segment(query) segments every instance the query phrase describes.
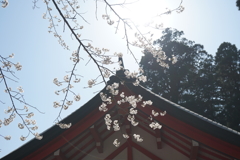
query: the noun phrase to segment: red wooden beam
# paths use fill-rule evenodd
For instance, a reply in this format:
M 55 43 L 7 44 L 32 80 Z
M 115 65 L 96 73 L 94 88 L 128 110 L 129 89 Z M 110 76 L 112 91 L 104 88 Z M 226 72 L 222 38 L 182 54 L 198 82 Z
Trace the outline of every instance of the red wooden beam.
M 193 127 L 190 125 L 179 120 L 174 117 L 173 117 L 168 114 L 164 115 L 166 116 L 159 116 L 155 117 L 156 120 L 178 132 L 192 139 L 194 139 L 201 143 L 202 143 L 210 147 L 228 155 L 230 155 L 236 158 L 240 159 L 240 155 L 239 153 L 240 147 L 236 146 L 217 138 L 198 129 Z M 137 108 L 150 115 L 151 115 L 152 109 L 153 109 L 158 112 L 163 112 L 157 108 L 153 106 L 149 107 L 141 107 L 139 104 Z
M 87 151 L 88 152 L 83 152 L 83 155 L 77 159 L 81 160 L 82 159 L 96 148 L 96 146 L 94 146 Z
M 154 160 L 163 160 L 161 159 L 157 156 L 152 153 L 146 149 L 144 148 L 132 141 L 127 142 L 130 143 L 132 147 L 133 147 L 139 151 L 144 154 L 148 157 Z
M 124 144 L 123 144 L 114 151 L 103 160 L 112 160 L 114 158 L 120 153 L 127 147 L 128 147 L 128 145 L 126 141 Z
M 162 128 L 164 131 L 165 132 L 166 132 L 171 135 L 175 137 L 179 140 L 186 144 L 186 145 L 191 146 L 191 139 L 190 141 L 188 137 L 187 139 L 184 138 L 174 131 L 166 127 L 162 127 Z
M 90 127 L 90 130 L 91 134 L 93 137 L 96 143 L 96 146 L 99 153 L 103 153 L 103 144 L 102 140 L 97 131 L 95 127 L 94 126 L 94 125 Z
M 132 148 L 131 143 L 128 142 L 132 141 L 132 136 L 130 135 L 129 134 L 129 138 L 128 138 L 126 143 L 128 143 L 127 150 L 127 160 L 133 160 L 133 152 Z
M 87 151 L 85 152 L 81 152 L 84 154 L 82 156 L 77 159 L 82 159 L 88 154 L 96 148 L 96 146 L 94 146 Z M 103 137 L 103 142 L 105 140 L 113 134 L 116 132 L 114 131 L 110 132 L 109 135 L 108 133 L 104 139 Z M 101 132 L 99 133 L 101 134 L 105 132 L 105 131 L 109 131 L 107 130 L 108 129 L 104 130 Z M 73 156 L 72 158 L 74 158 Z
M 147 132 L 153 136 L 155 136 L 154 132 L 149 131 L 151 130 L 146 129 L 145 125 L 144 127 L 141 123 L 137 125 L 139 126 L 138 127 L 143 129 L 143 130 Z
M 204 132 L 188 124 L 181 121 L 176 118 L 171 116 L 167 113 L 164 117 L 160 116 L 155 117 L 156 120 L 178 132 L 184 135 L 185 135 L 191 139 L 193 139 L 210 147 L 228 155 L 230 155 L 238 159 L 240 159 L 240 155 L 239 153 L 240 147 L 237 146 L 224 141 Z M 163 112 L 158 108 L 153 106 L 149 107 L 140 107 L 142 106 L 139 102 L 137 108 L 148 115 L 151 115 L 152 109 L 153 109 L 158 112 Z M 125 94 L 126 95 L 133 95 L 137 96 L 136 94 L 127 88 L 126 88 L 122 90 Z
M 193 140 L 192 139 L 192 143 L 190 156 L 190 160 L 197 160 L 198 154 L 199 146 L 198 142 L 197 142 Z
M 57 160 L 67 160 L 67 159 L 63 153 L 62 153 L 60 149 L 54 152 L 54 159 Z
M 125 129 L 127 134 L 130 135 L 131 133 L 131 125 L 130 120 L 129 122 L 125 116 L 124 119 L 125 117 L 123 125 L 125 125 Z
M 94 110 L 80 121 L 69 129 L 59 136 L 55 138 L 51 141 L 34 152 L 23 159 L 24 160 L 34 159 L 35 160 L 40 160 L 57 150 L 77 136 L 81 133 L 87 129 L 95 123 L 101 118 L 105 115 L 105 113 L 98 110 L 98 108 L 97 108 Z M 114 107 L 115 103 L 113 103 L 107 106 L 109 110 L 113 107 Z
M 86 132 L 88 133 L 77 141 L 75 142 L 71 142 L 72 146 L 71 144 L 70 147 L 62 153 L 65 154 L 66 154 L 71 151 L 76 149 L 76 146 L 79 144 L 89 136 L 89 131 Z M 65 147 L 67 145 L 66 143 Z
M 94 139 L 92 139 L 89 141 L 84 145 L 80 148 L 79 148 L 76 150 L 74 152 L 69 158 L 70 159 L 74 159 L 74 156 L 75 158 L 78 154 L 83 153 L 81 152 L 85 150 L 84 149 L 90 145 L 92 145 L 90 144 L 94 142 Z
M 129 145 L 128 144 L 127 151 L 127 160 L 133 160 L 133 154 L 132 147 Z
M 200 144 L 199 149 L 199 151 L 202 152 L 206 153 L 213 156 L 214 157 L 218 158 L 222 160 L 229 160 L 229 158 L 227 158 L 219 154 L 217 154 L 217 153 L 210 150 L 203 148 Z
M 155 132 L 156 139 L 157 147 L 158 149 L 162 149 L 162 145 L 161 141 L 162 143 L 161 133 L 160 129 L 156 129 Z

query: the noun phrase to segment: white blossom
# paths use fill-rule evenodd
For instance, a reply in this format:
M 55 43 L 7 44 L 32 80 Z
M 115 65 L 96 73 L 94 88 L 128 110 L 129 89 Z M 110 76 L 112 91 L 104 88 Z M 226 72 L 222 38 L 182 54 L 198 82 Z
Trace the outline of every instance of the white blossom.
M 114 131 L 119 131 L 120 129 L 119 125 L 118 120 L 114 120 L 113 123 L 113 127 Z
M 19 122 L 18 127 L 21 129 L 25 128 L 24 127 L 24 125 L 20 123 Z
M 123 57 L 123 54 L 121 53 L 115 53 L 115 55 L 121 58 Z
M 36 121 L 34 120 L 30 120 L 30 123 L 33 125 L 37 124 L 36 123 Z
M 89 80 L 88 83 L 89 88 L 93 88 L 91 87 L 95 84 L 95 80 Z
M 44 137 L 42 136 L 40 136 L 37 132 L 35 133 L 34 134 L 35 138 L 39 140 L 40 140 Z
M 43 13 L 43 17 L 42 15 L 43 19 L 46 19 L 46 13 Z
M 125 97 L 124 92 L 121 92 L 120 97 L 123 98 Z
M 110 25 L 113 25 L 114 23 L 114 21 L 110 20 L 106 22 Z
M 105 112 L 109 109 L 105 106 L 108 106 L 104 103 L 102 103 L 99 107 L 99 111 L 101 111 Z
M 127 139 L 130 137 L 126 134 L 123 134 L 123 136 L 126 140 Z
M 135 134 L 133 134 L 133 136 L 138 142 L 142 142 L 144 140 L 139 136 L 141 135 Z
M 54 103 L 54 108 L 60 107 L 60 103 L 55 101 L 56 102 L 52 102 Z
M 158 117 L 159 113 L 153 110 L 152 111 L 152 115 L 156 117 L 157 115 Z
M 10 54 L 12 55 L 9 55 L 10 58 L 14 58 L 14 53 Z
M 156 122 L 152 122 L 152 123 L 148 125 L 154 130 L 157 129 L 161 129 L 162 128 L 162 124 L 161 126 L 160 124 Z
M 19 61 L 16 65 L 15 63 L 15 67 L 17 71 L 22 69 L 22 65 L 20 65 Z
M 31 127 L 31 130 L 35 130 L 34 131 L 38 129 L 38 126 L 33 126 L 35 127 Z
M 109 104 L 113 103 L 111 102 L 111 100 L 112 102 L 111 97 L 107 97 L 107 95 L 102 93 L 101 91 L 100 95 L 101 99 L 103 102 L 107 102 Z
M 119 147 L 120 146 L 120 142 L 118 142 L 118 139 L 115 139 L 113 143 L 114 146 L 115 144 L 115 147 Z
M 111 126 L 107 126 L 107 129 L 110 130 L 111 128 Z
M 107 129 L 110 130 L 112 121 L 111 118 L 110 114 L 106 114 L 104 118 L 105 122 L 106 126 L 107 124 Z
M 10 140 L 11 138 L 12 137 L 8 135 L 8 136 L 3 137 L 7 140 Z
M 67 101 L 66 104 L 68 105 L 72 105 L 73 101 Z
M 133 108 L 130 109 L 130 114 L 137 114 L 137 110 Z
M 54 78 L 53 83 L 58 86 L 61 86 L 62 84 L 63 83 L 59 82 L 57 78 Z
M 139 81 L 146 82 L 147 81 L 147 77 L 143 75 L 142 75 L 138 77 Z
M 150 119 L 152 122 L 153 117 L 152 119 L 152 115 L 151 115 L 147 118 Z
M 65 82 L 69 82 L 69 78 L 67 74 L 65 77 L 64 75 L 64 80 Z
M 65 105 L 63 105 L 63 109 L 66 110 L 67 110 L 69 106 Z
M 81 98 L 79 94 L 77 95 L 75 95 L 74 98 L 75 101 L 80 101 Z
M 20 140 L 25 141 L 26 139 L 27 138 L 22 136 L 21 135 Z
M 10 115 L 10 117 L 6 119 L 5 117 L 3 124 L 6 126 L 10 124 L 12 122 L 16 115 L 15 114 L 11 114 L 13 115 Z
M 28 112 L 28 108 L 25 104 L 24 108 L 26 111 L 27 112 Z
M 166 111 L 162 112 L 160 112 L 161 117 L 162 116 L 165 116 L 166 115 Z
M 72 124 L 71 123 L 67 124 L 63 123 L 58 123 L 55 125 L 57 125 L 62 129 L 66 129 L 70 128 Z
M 22 87 L 21 86 L 17 88 L 21 94 L 22 93 L 24 92 L 24 91 Z
M 118 95 L 119 91 L 118 92 L 119 83 L 113 83 L 112 85 L 108 85 L 106 88 L 106 90 L 110 90 L 108 91 L 113 95 Z
M 6 8 L 7 7 L 9 3 L 8 0 L 3 0 L 2 3 L 2 8 Z
M 109 56 L 105 57 L 104 58 L 102 62 L 102 64 L 109 65 L 107 64 L 112 64 L 114 62 L 111 61 L 111 57 L 107 57 Z
M 66 10 L 66 9 L 68 6 L 69 5 L 66 5 L 61 9 L 65 10 Z
M 13 108 L 9 107 L 7 108 L 9 109 L 5 110 L 5 114 L 7 114 L 13 111 Z
M 79 83 L 81 79 L 80 78 L 76 78 L 74 81 L 74 83 Z
M 141 106 L 144 107 L 147 105 L 152 105 L 152 101 L 150 100 L 146 101 L 143 101 L 143 102 Z
M 35 115 L 34 114 L 33 112 L 32 112 L 30 113 L 25 117 L 30 118 Z
M 135 122 L 134 119 L 132 122 L 131 120 L 131 124 L 134 126 L 136 126 L 140 123 L 139 122 Z

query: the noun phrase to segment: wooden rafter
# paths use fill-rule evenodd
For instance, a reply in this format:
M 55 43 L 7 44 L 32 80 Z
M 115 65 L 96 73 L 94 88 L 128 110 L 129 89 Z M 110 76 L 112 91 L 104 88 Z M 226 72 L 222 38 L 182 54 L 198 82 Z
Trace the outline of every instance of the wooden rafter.
M 130 143 L 128 143 L 127 152 L 127 160 L 133 160 L 133 154 L 132 145 L 131 147 Z M 129 141 L 127 142 L 131 141 L 131 139 L 130 137 L 127 141 Z
M 80 134 L 88 128 L 95 123 L 101 118 L 103 117 L 105 113 L 103 112 L 99 112 L 99 110 L 97 107 L 96 109 L 92 111 L 92 112 L 83 118 L 83 119 L 59 136 L 55 138 L 48 143 L 26 157 L 22 159 L 25 159 L 23 160 L 36 159 L 42 159 L 44 158 L 58 149 L 70 141 L 78 135 Z M 109 110 L 116 104 L 111 104 L 109 105 L 108 106 Z M 74 131 L 74 132 L 72 131 L 73 129 Z
M 128 143 L 126 142 L 123 144 L 114 151 L 103 160 L 112 160 L 114 158 L 125 149 L 128 145 Z
M 90 132 L 94 139 L 95 140 L 97 149 L 99 153 L 103 153 L 103 142 L 96 129 L 93 124 L 90 128 Z
M 155 132 L 156 139 L 157 147 L 158 149 L 162 149 L 162 142 L 161 133 L 160 129 L 156 129 Z
M 54 155 L 54 160 L 67 160 L 67 159 L 63 153 L 62 153 L 60 149 L 59 149 L 53 153 Z
M 127 142 L 130 143 L 132 147 L 133 147 L 139 151 L 144 154 L 148 157 L 154 160 L 163 160 L 146 149 L 142 147 L 136 143 L 132 141 Z
M 199 146 L 198 142 L 197 142 L 193 140 L 192 139 L 192 143 L 190 156 L 190 160 L 197 160 L 198 154 Z
M 214 149 L 216 149 L 223 153 L 228 154 L 226 155 L 231 155 L 235 157 L 240 157 L 239 154 L 239 147 L 230 144 L 230 143 L 223 141 L 222 140 L 212 136 L 198 129 L 193 127 L 188 124 L 181 121 L 167 114 L 168 115 L 162 116 L 164 117 L 159 116 L 155 117 L 156 120 L 178 132 L 192 139 L 195 139 L 208 146 Z M 148 107 L 141 107 L 140 104 L 138 108 L 143 112 L 150 115 L 153 109 L 158 112 L 164 112 L 162 111 L 156 107 L 152 106 L 152 108 Z

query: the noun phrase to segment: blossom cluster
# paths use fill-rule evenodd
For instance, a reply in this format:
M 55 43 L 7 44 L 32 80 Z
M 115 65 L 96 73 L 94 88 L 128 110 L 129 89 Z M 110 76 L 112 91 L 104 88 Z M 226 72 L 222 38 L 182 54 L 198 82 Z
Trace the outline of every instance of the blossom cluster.
M 136 87 L 137 86 L 141 83 L 139 82 L 143 82 L 143 83 L 147 81 L 147 77 L 143 75 L 138 76 L 139 73 L 137 72 L 131 72 L 127 70 L 125 70 L 124 73 L 125 74 L 127 78 L 132 78 L 137 80 L 133 83 Z M 142 68 L 139 68 L 140 73 L 144 73 L 143 72 Z
M 7 7 L 9 3 L 8 0 L 4 0 L 0 3 L 2 3 L 2 8 L 6 8 Z
M 142 142 L 143 140 L 143 138 L 139 137 L 141 136 L 137 134 L 133 134 L 133 136 L 138 142 Z
M 104 118 L 105 122 L 106 125 L 108 130 L 112 129 L 111 128 L 111 124 L 112 122 L 110 114 L 106 114 Z
M 26 117 L 27 119 L 24 120 L 23 123 L 18 123 L 18 128 L 20 129 L 24 129 L 25 125 L 28 129 L 30 133 L 31 132 L 34 131 L 38 129 L 38 126 L 36 125 L 36 121 L 31 119 L 28 119 L 34 116 L 34 113 L 32 112 L 29 113 L 27 113 Z M 7 126 L 12 122 L 13 122 L 13 121 L 16 116 L 16 115 L 17 114 L 13 113 L 15 109 L 12 108 L 14 107 L 8 107 L 7 111 L 6 109 L 5 112 L 6 114 L 10 113 L 12 114 L 8 117 L 10 118 L 5 118 L 3 122 L 4 125 Z M 20 136 L 22 137 L 19 138 L 23 141 L 26 140 L 27 137 Z M 10 136 L 3 137 L 7 140 L 10 140 L 11 138 L 11 136 Z M 28 112 L 28 107 L 26 106 L 24 106 L 24 110 L 27 112 Z M 35 136 L 37 139 L 41 139 L 41 136 L 38 135 L 37 137 Z M 2 124 L 2 123 L 1 119 L 0 122 L 0 128 Z M 33 133 L 34 135 L 36 134 L 34 133 Z M 36 126 L 31 126 L 34 125 Z
M 118 92 L 119 83 L 114 83 L 111 85 L 107 85 L 106 90 L 108 90 L 111 95 L 112 93 L 113 97 L 114 95 L 118 95 L 119 91 Z
M 118 120 L 114 120 L 113 123 L 113 127 L 114 131 L 119 131 L 120 130 L 120 126 L 119 125 Z
M 102 18 L 107 21 L 107 22 L 109 25 L 113 25 L 114 23 L 114 21 L 110 19 L 110 16 L 108 15 L 102 15 Z
M 57 125 L 62 129 L 66 129 L 70 128 L 72 124 L 71 123 L 67 124 L 63 123 L 58 123 L 55 125 Z
M 158 122 L 153 122 L 150 124 L 149 125 L 153 130 L 157 129 L 161 129 L 162 128 L 162 124 L 161 126 Z
M 120 142 L 118 142 L 118 139 L 115 139 L 113 143 L 113 144 L 115 147 L 119 147 L 120 146 Z
M 73 72 L 69 78 L 69 75 L 66 75 L 63 77 L 63 81 L 61 82 L 56 78 L 54 78 L 53 83 L 58 86 L 62 86 L 63 83 L 67 83 L 68 84 L 67 87 L 65 87 L 60 90 L 55 91 L 56 96 L 57 95 L 61 94 L 59 93 L 61 92 L 67 95 L 69 91 L 70 92 L 74 94 L 74 100 L 76 101 L 80 101 L 81 98 L 79 94 L 75 94 L 71 89 L 73 88 L 73 85 L 71 83 L 71 79 L 74 75 L 75 79 L 73 82 L 76 83 L 80 82 L 80 78 L 78 78 Z M 69 100 L 68 100 L 65 98 L 63 102 L 63 104 L 61 104 L 58 102 L 57 101 L 53 102 L 53 107 L 56 108 L 61 107 L 65 110 L 67 110 L 73 103 L 73 101 Z

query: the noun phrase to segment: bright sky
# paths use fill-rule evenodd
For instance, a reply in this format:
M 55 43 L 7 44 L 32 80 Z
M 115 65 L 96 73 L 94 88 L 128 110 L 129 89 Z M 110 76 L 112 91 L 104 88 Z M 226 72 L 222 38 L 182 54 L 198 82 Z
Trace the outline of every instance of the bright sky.
M 23 66 L 22 71 L 15 73 L 20 79 L 18 83 L 9 83 L 12 88 L 22 86 L 24 90 L 25 100 L 46 114 L 41 114 L 36 111 L 32 110 L 35 114 L 34 118 L 39 126 L 38 133 L 42 132 L 54 124 L 53 122 L 58 114 L 58 109 L 53 108 L 53 101 L 60 101 L 62 97 L 59 97 L 54 94 L 55 90 L 60 89 L 52 83 L 54 78 L 62 79 L 66 72 L 71 70 L 72 64 L 69 57 L 73 50 L 77 49 L 77 43 L 68 36 L 68 32 L 66 31 L 67 42 L 71 49 L 71 51 L 64 50 L 53 36 L 54 35 L 48 33 L 48 21 L 41 17 L 46 10 L 41 0 L 36 4 L 41 8 L 33 10 L 32 8 L 33 4 L 29 1 L 21 0 L 15 1 L 9 0 L 9 5 L 6 9 L 0 8 L 0 33 L 1 55 L 7 56 L 15 52 L 14 62 L 20 62 Z M 215 55 L 217 49 L 222 42 L 229 42 L 236 45 L 240 50 L 240 20 L 239 22 L 240 13 L 236 6 L 236 0 L 204 0 L 198 1 L 188 0 L 184 0 L 182 4 L 185 8 L 184 12 L 180 14 L 175 13 L 161 18 L 156 18 L 152 19 L 156 14 L 164 12 L 166 7 L 172 9 L 178 6 L 181 1 L 173 0 L 153 0 L 141 1 L 136 4 L 127 5 L 126 8 L 115 8 L 124 17 L 128 18 L 130 17 L 139 24 L 141 29 L 145 32 L 152 31 L 155 40 L 161 36 L 161 31 L 142 27 L 147 23 L 153 20 L 159 23 L 163 23 L 165 27 L 170 27 L 184 31 L 186 38 L 195 42 L 203 45 L 208 53 Z M 119 52 L 126 53 L 126 43 L 123 39 L 122 29 L 116 34 L 113 26 L 108 26 L 102 17 L 104 7 L 99 1 L 98 8 L 98 22 L 95 17 L 95 3 L 89 0 L 84 3 L 80 3 L 82 13 L 91 25 L 83 23 L 84 28 L 82 32 L 82 37 L 92 41 L 93 45 L 100 48 L 110 48 L 110 53 Z M 78 86 L 75 84 L 75 91 L 81 95 L 81 101 L 72 105 L 69 110 L 64 112 L 62 117 L 65 117 L 77 109 L 93 97 L 104 85 L 100 85 L 89 89 L 84 89 L 87 85 L 88 79 L 95 79 L 98 74 L 96 68 L 91 61 L 86 67 L 88 57 L 83 55 L 84 61 L 76 68 L 79 74 L 84 76 Z M 16 118 L 10 126 L 0 128 L 0 135 L 12 135 L 10 142 L 0 137 L 0 158 L 24 144 L 19 138 L 22 134 L 24 136 L 29 132 L 16 128 L 20 118 Z M 7 104 L 0 104 L 0 120 L 5 118 L 4 110 L 11 105 L 7 96 L 4 92 L 4 87 L 2 82 L 0 88 L 0 99 Z M 132 71 L 138 69 L 130 55 L 124 55 L 125 68 L 129 69 Z M 139 61 L 142 55 L 139 49 L 133 49 L 134 53 Z M 131 40 L 134 33 L 129 32 Z M 23 105 L 18 104 L 20 109 Z M 34 136 L 31 136 L 27 139 L 29 140 Z

